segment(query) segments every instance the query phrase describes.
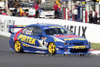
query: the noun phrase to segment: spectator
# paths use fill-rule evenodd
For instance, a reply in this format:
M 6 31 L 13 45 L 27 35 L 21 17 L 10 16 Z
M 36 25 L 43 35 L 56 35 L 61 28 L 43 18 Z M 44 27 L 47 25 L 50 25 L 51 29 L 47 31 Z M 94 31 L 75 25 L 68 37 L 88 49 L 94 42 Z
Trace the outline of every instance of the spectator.
M 25 12 L 24 11 L 21 7 L 20 5 L 19 7 L 19 12 L 20 16 L 25 16 Z
M 78 3 L 77 7 L 78 13 L 77 17 L 77 21 L 80 21 L 80 4 Z
M 13 0 L 12 5 L 12 7 L 16 7 L 15 0 Z
M 93 23 L 93 18 L 92 11 L 90 11 L 89 18 L 89 23 Z
M 19 3 L 17 0 L 15 3 L 15 4 L 18 8 Z
M 2 14 L 1 7 L 0 8 L 0 14 Z
M 0 9 L 0 14 L 2 14 L 2 11 Z
M 39 4 L 37 4 L 34 6 L 36 13 L 35 11 L 36 16 L 34 17 L 38 18 L 39 16 Z
M 77 21 L 78 9 L 77 11 L 76 6 L 74 10 L 73 9 L 74 15 L 74 20 Z
M 12 11 L 8 10 L 8 15 L 12 16 Z
M 61 19 L 61 1 L 60 0 L 56 0 L 56 4 L 58 5 L 58 11 L 59 17 L 57 18 Z
M 72 11 L 70 9 L 69 16 L 69 17 L 72 22 Z
M 11 0 L 9 1 L 8 2 L 9 7 L 12 7 L 13 1 Z
M 17 11 L 17 7 L 14 7 L 16 8 L 12 11 L 12 15 L 15 16 L 16 16 Z
M 4 3 L 3 9 L 6 9 L 6 5 Z
M 37 3 L 36 2 L 32 4 L 34 6 L 32 6 L 34 9 Z
M 4 9 L 2 12 L 2 15 L 8 15 Z
M 98 20 L 97 13 L 96 11 L 94 18 L 94 24 L 97 24 Z
M 59 8 L 57 4 L 56 5 L 56 0 L 55 3 L 53 7 L 55 12 L 54 11 L 55 17 L 56 18 L 60 17 L 59 16 L 58 8 L 59 10 Z
M 58 9 L 58 15 L 59 13 L 58 17 L 60 20 L 62 16 L 61 13 L 61 8 Z

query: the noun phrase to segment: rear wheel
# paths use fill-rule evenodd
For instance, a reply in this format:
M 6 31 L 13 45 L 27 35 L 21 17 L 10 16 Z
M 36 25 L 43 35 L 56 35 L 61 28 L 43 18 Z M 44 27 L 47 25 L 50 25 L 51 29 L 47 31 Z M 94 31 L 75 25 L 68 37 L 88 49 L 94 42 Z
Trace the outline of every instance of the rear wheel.
M 48 49 L 49 53 L 52 54 L 56 54 L 56 46 L 52 41 L 50 44 L 49 42 Z
M 21 47 L 21 42 L 19 41 L 15 41 L 15 43 L 14 47 L 16 52 L 19 53 L 23 52 L 22 45 Z

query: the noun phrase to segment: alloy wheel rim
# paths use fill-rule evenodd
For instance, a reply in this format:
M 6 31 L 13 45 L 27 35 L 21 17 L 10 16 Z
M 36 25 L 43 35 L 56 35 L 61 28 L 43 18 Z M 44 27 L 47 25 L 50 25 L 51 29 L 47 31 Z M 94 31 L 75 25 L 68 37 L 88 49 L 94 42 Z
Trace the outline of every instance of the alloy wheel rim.
M 52 55 L 55 51 L 55 47 L 56 47 L 54 43 L 50 43 L 48 49 L 48 50 Z
M 21 43 L 18 41 L 16 41 L 15 44 L 15 49 L 18 53 L 20 51 L 21 47 Z

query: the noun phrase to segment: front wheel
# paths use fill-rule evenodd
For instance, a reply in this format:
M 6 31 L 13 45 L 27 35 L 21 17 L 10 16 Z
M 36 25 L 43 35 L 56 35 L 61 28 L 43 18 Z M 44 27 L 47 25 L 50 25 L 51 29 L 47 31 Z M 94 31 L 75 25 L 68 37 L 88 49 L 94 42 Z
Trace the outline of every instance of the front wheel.
M 14 47 L 16 52 L 19 53 L 23 52 L 22 46 L 20 41 L 15 41 L 15 43 Z
M 55 43 L 52 42 L 48 44 L 48 50 L 50 54 L 56 54 L 56 47 Z

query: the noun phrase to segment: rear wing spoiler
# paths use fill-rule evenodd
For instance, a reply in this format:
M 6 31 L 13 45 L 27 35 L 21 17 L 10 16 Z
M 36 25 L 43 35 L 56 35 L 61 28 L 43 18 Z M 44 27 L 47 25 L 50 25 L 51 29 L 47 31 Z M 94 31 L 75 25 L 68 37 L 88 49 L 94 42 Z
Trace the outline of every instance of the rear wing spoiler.
M 9 25 L 9 33 L 13 34 L 14 32 L 14 28 L 23 28 L 27 26 L 25 25 Z M 13 29 L 13 30 L 12 31 L 12 29 Z

